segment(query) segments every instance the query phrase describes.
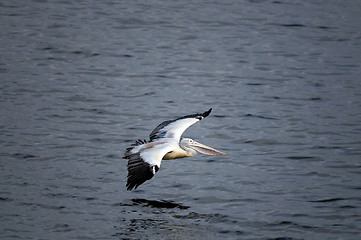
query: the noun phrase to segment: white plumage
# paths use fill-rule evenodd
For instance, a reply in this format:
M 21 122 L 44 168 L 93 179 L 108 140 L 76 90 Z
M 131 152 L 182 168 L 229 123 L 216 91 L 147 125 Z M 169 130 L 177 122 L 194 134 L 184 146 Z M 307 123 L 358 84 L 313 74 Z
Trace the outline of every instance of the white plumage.
M 198 152 L 209 155 L 224 155 L 226 154 L 217 150 L 199 143 L 189 138 L 181 138 L 181 136 L 186 129 L 195 123 L 201 120 L 209 115 L 212 110 L 212 108 L 201 114 L 196 114 L 188 115 L 171 120 L 165 121 L 160 124 L 151 132 L 149 141 L 139 139 L 130 147 L 126 150 L 123 158 L 128 159 L 128 164 L 127 191 L 136 188 L 147 180 L 151 179 L 158 170 L 159 170 L 162 160 L 166 160 L 194 156 L 198 150 Z

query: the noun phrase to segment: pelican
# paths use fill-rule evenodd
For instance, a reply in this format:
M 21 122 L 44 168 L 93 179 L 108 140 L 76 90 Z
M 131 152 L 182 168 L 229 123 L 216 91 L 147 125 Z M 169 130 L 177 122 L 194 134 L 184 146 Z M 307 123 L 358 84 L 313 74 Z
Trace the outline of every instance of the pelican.
M 149 135 L 150 140 L 148 141 L 139 139 L 126 150 L 123 158 L 128 160 L 127 169 L 128 167 L 127 185 L 126 183 L 127 190 L 137 189 L 137 187 L 153 177 L 160 167 L 162 160 L 167 160 L 180 158 L 191 157 L 197 154 L 197 152 L 208 155 L 226 155 L 226 154 L 217 150 L 197 142 L 190 138 L 185 138 L 181 137 L 183 133 L 187 128 L 206 117 L 211 113 L 212 109 L 211 107 L 209 110 L 203 113 L 188 115 L 174 119 L 165 121 L 158 125 Z

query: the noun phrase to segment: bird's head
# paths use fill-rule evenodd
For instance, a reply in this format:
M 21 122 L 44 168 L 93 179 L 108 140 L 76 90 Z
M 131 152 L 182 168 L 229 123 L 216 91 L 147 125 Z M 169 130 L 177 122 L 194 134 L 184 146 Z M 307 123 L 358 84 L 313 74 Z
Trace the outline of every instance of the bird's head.
M 199 152 L 206 155 L 226 155 L 226 153 L 224 153 L 210 147 L 197 142 L 190 138 L 181 138 L 180 143 L 180 147 L 182 148 L 186 151 L 194 155 L 198 152 Z

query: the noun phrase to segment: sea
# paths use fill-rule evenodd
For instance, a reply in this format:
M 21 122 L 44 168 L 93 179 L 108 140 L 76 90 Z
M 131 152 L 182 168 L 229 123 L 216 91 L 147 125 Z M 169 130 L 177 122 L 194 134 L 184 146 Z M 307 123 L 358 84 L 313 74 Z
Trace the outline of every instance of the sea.
M 207 240 L 220 239 L 259 240 L 361 240 L 361 2 L 357 0 L 301 1 L 273 0 L 198 0 L 180 1 L 158 0 L 79 0 L 1 0 L 0 8 L 0 239 L 115 239 L 188 239 Z M 125 150 L 138 139 L 148 139 L 151 131 L 161 122 L 190 114 L 206 112 L 210 107 L 214 110 L 208 117 L 187 129 L 183 135 L 224 152 L 226 156 L 210 156 L 199 154 L 191 158 L 163 161 L 160 169 L 153 178 L 132 191 L 126 191 L 127 161 L 122 158 Z

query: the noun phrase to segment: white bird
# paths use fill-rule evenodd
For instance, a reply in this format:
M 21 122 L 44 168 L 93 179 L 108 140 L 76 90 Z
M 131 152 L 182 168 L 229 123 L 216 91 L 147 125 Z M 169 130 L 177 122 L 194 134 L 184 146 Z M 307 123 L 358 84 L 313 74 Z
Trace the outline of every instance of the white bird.
M 190 157 L 196 155 L 197 151 L 203 154 L 210 155 L 226 155 L 226 154 L 217 150 L 197 142 L 189 138 L 182 138 L 181 136 L 188 127 L 208 116 L 212 112 L 212 108 L 203 113 L 188 115 L 171 120 L 165 121 L 160 124 L 153 130 L 149 136 L 150 140 L 148 141 L 139 139 L 126 150 L 123 158 L 128 160 L 128 168 L 127 185 L 126 183 L 127 190 L 135 189 L 146 181 L 151 179 L 158 170 L 159 170 L 162 160 L 167 160 L 179 158 Z

